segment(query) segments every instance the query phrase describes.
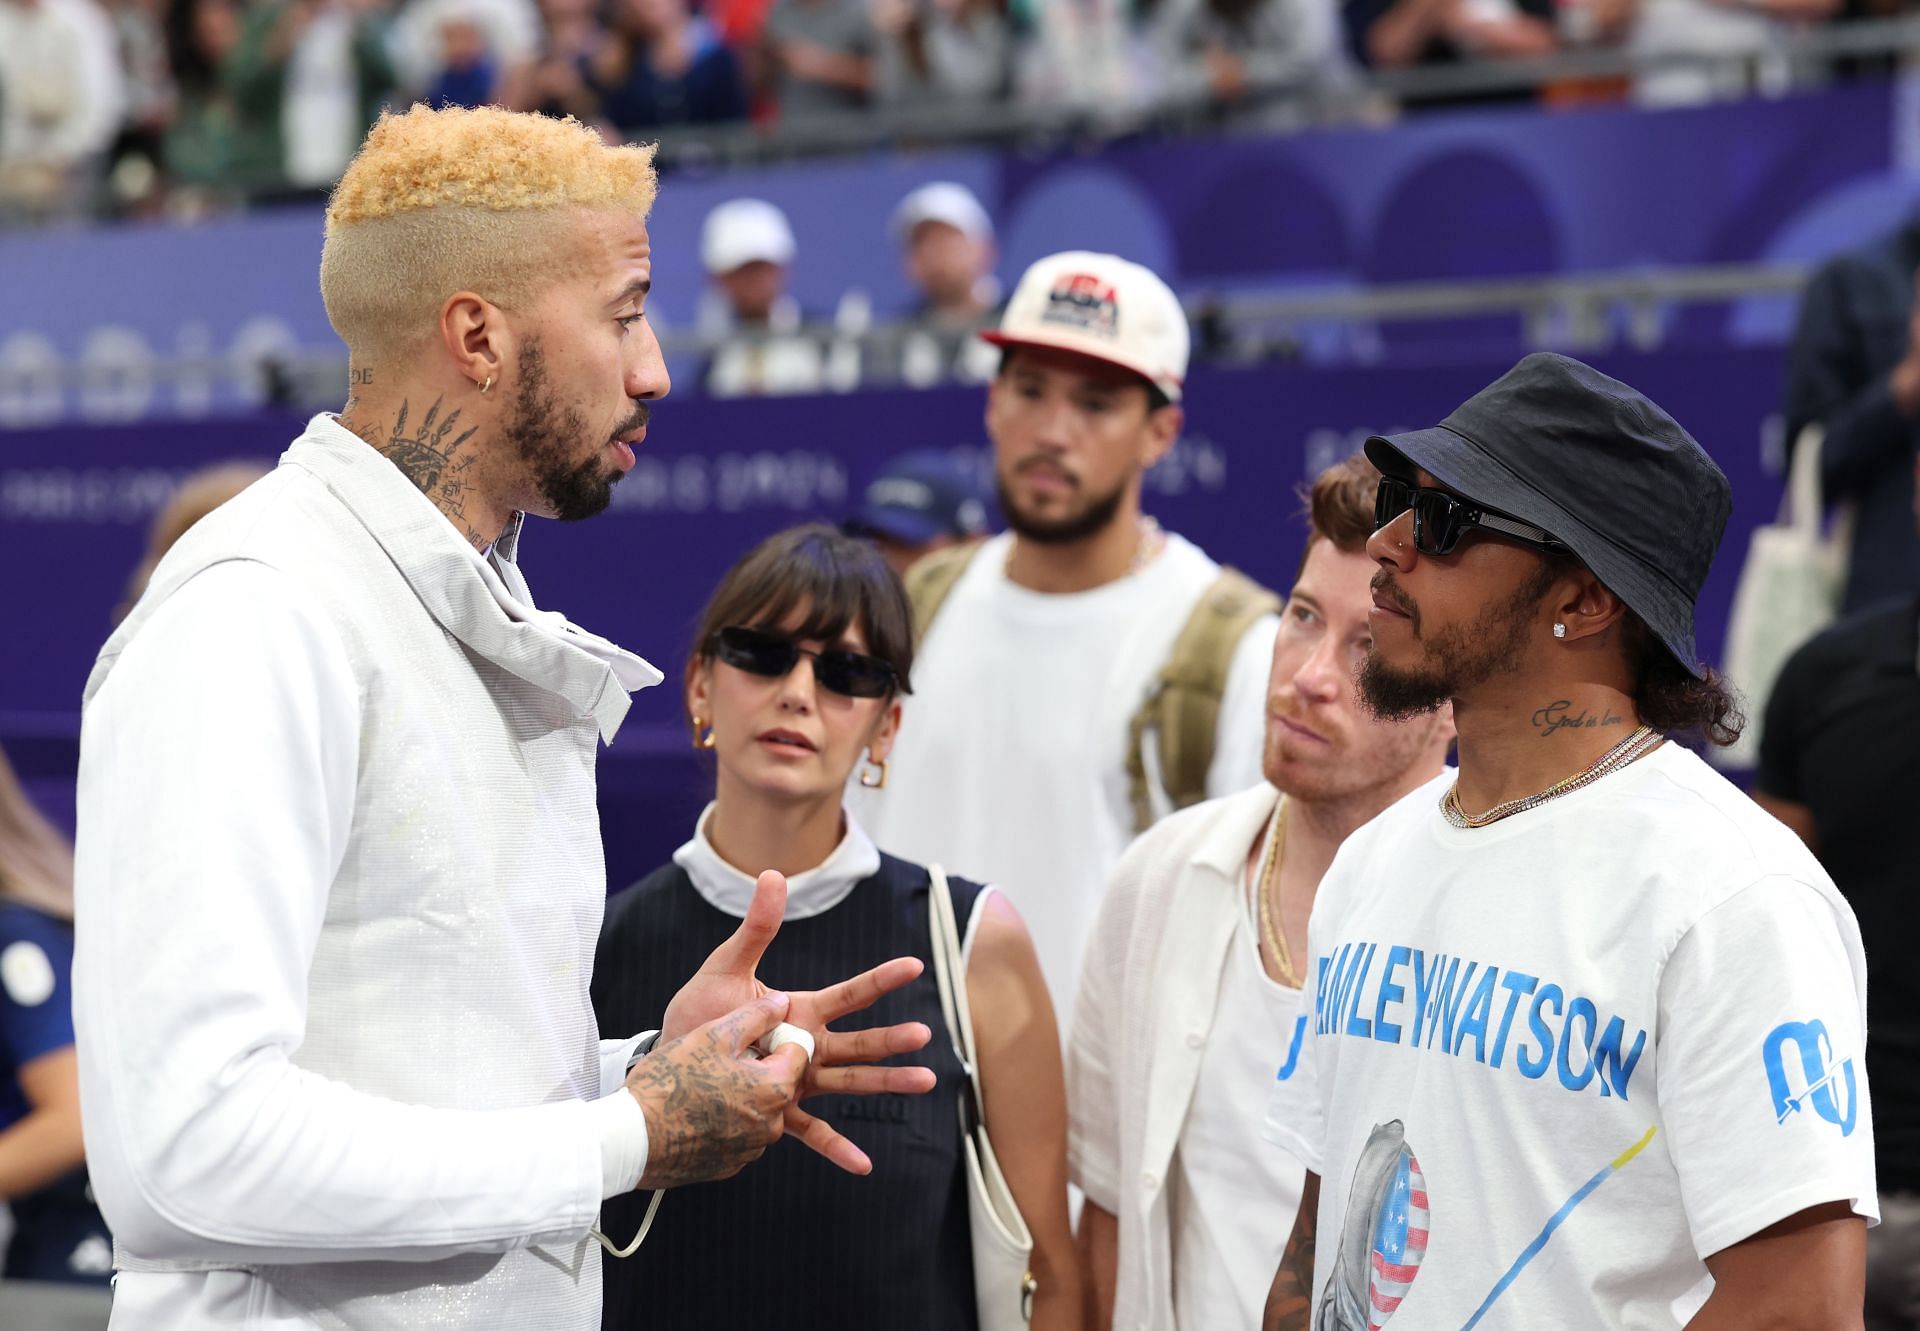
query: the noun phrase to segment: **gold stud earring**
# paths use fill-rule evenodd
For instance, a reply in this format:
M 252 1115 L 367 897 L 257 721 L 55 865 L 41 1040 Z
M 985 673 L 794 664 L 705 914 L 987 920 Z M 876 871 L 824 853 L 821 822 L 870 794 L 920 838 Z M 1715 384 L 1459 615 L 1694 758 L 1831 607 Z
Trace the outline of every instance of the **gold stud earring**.
M 716 740 L 714 732 L 703 719 L 696 716 L 693 720 L 693 730 L 692 747 L 697 750 L 712 750 L 715 746 Z
M 888 765 L 886 761 L 872 758 L 870 752 L 865 767 L 861 774 L 859 783 L 864 789 L 883 789 L 887 783 Z

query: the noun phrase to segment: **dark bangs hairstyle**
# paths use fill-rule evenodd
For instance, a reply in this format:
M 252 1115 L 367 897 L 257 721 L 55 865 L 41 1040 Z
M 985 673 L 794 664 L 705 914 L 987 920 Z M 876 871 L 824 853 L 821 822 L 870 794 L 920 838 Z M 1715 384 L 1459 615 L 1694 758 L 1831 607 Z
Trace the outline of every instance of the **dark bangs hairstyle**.
M 689 672 L 712 661 L 714 636 L 725 627 L 744 627 L 783 632 L 788 618 L 804 607 L 805 618 L 791 636 L 833 644 L 851 627 L 859 627 L 866 640 L 868 653 L 893 665 L 900 694 L 911 693 L 910 675 L 914 646 L 910 603 L 899 578 L 873 546 L 824 523 L 813 523 L 778 532 L 750 550 L 724 576 L 701 615 L 688 664 Z

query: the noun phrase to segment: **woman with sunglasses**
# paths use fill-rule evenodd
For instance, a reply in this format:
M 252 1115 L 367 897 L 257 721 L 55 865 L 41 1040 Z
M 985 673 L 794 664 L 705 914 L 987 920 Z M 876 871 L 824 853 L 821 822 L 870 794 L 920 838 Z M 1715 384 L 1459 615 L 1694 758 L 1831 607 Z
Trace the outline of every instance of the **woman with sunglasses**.
M 918 1055 L 939 1077 L 928 1096 L 815 1097 L 807 1108 L 856 1140 L 874 1161 L 870 1177 L 847 1176 L 796 1145 L 781 1141 L 754 1170 L 668 1197 L 646 1241 L 630 1259 L 604 1262 L 606 1328 L 690 1331 L 768 1324 L 794 1329 L 976 1327 L 959 1105 L 966 1081 L 944 1022 L 933 970 L 928 869 L 882 854 L 843 807 L 842 795 L 857 766 L 866 786 L 883 784 L 912 664 L 911 610 L 899 581 L 873 548 L 821 524 L 775 534 L 727 573 L 703 614 L 685 675 L 685 704 L 696 746 L 714 755 L 715 796 L 672 861 L 611 902 L 596 962 L 592 994 L 604 1030 L 664 1011 L 679 977 L 690 973 L 739 927 L 760 871 L 778 868 L 789 880 L 785 918 L 759 972 L 770 986 L 813 989 L 893 956 L 918 956 L 928 964 L 922 979 L 875 1004 L 876 1023 L 925 1022 L 934 1038 Z M 986 1119 L 1009 1186 L 1033 1235 L 1034 1329 L 1078 1327 L 1081 1301 L 1067 1210 L 1065 1094 L 1056 1022 L 1031 940 L 1005 896 L 956 877 L 949 880 L 964 953 Z M 641 1227 L 645 1197 L 609 1201 L 601 1225 L 621 1243 Z

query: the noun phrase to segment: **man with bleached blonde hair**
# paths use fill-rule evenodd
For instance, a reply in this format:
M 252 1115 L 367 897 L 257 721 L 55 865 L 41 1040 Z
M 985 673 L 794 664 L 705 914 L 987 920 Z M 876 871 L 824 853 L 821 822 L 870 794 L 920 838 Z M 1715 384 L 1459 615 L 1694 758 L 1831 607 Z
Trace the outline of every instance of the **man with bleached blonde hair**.
M 594 798 L 594 741 L 612 739 L 634 691 L 662 678 L 647 662 L 535 605 L 514 558 L 526 513 L 581 519 L 603 509 L 669 379 L 645 319 L 654 174 L 648 150 L 607 147 L 581 125 L 509 112 L 419 109 L 380 121 L 342 179 L 328 213 L 321 277 L 328 314 L 350 350 L 353 393 L 340 416 L 317 415 L 272 472 L 193 526 L 157 565 L 146 593 L 103 650 L 86 690 L 80 778 L 75 1001 L 85 1128 L 94 1188 L 117 1239 L 115 1328 L 482 1328 L 587 1331 L 600 1323 L 598 1205 L 607 1196 L 731 1175 L 787 1130 L 847 1170 L 871 1168 L 861 1151 L 795 1104 L 811 1093 L 924 1092 L 927 1069 L 861 1066 L 925 1044 L 924 1025 L 830 1034 L 825 1025 L 913 979 L 920 964 L 898 960 L 815 994 L 768 992 L 753 974 L 783 912 L 785 880 L 764 873 L 749 917 L 670 1004 L 658 1033 L 599 1042 L 587 991 L 606 890 Z

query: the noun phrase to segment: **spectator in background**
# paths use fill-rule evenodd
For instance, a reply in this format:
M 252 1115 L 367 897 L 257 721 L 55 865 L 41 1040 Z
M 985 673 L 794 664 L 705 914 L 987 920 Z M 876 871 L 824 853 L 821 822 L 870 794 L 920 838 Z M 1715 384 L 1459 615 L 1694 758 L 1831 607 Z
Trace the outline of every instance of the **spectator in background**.
M 686 0 L 617 0 L 611 37 L 587 64 L 589 86 L 600 101 L 603 113 L 629 140 L 664 126 L 744 120 L 748 111 L 744 80 L 738 59 L 705 19 L 690 14 Z
M 1141 99 L 1142 91 L 1137 74 L 1140 54 L 1133 29 L 1131 0 L 1010 0 L 1010 13 L 1018 30 L 1029 35 L 1016 52 L 1015 75 L 1021 103 L 1034 106 L 1065 107 L 1106 115 L 1127 114 Z
M 306 23 L 294 40 L 287 66 L 282 125 L 288 183 L 299 190 L 328 189 L 338 178 L 395 85 L 398 77 L 386 47 L 392 21 L 391 0 L 308 0 Z
M 600 127 L 603 137 L 617 137 L 618 131 L 607 123 L 600 100 L 585 76 L 591 61 L 611 39 L 594 0 L 541 0 L 542 42 L 539 54 L 516 71 L 509 86 L 503 90 L 503 101 L 515 110 L 531 111 L 558 117 L 571 115 L 582 122 Z
M 1796 30 L 1837 15 L 1841 0 L 1623 0 L 1630 16 L 1626 48 L 1642 61 L 1659 61 L 1636 77 L 1635 98 L 1645 105 L 1686 105 L 1745 95 L 1757 89 L 1781 91 L 1790 78 L 1786 45 Z
M 457 12 L 445 12 L 441 19 L 439 31 L 441 51 L 437 73 L 424 91 L 421 100 L 438 109 L 453 107 L 473 108 L 492 104 L 502 81 L 501 71 L 489 48 L 486 32 L 475 17 Z
M 0 1265 L 0 1275 L 8 1279 L 108 1285 L 112 1272 L 111 1242 L 104 1222 L 90 1198 L 84 1164 L 77 1061 L 71 1012 L 70 975 L 73 953 L 73 855 L 65 840 L 30 803 L 4 753 L 0 751 L 0 1200 L 11 1210 L 15 1228 Z
M 882 105 L 931 107 L 990 103 L 1005 94 L 1012 68 L 1012 33 L 1004 0 L 871 0 L 871 16 L 878 39 L 875 70 L 875 100 Z
M 1866 1331 L 1920 1331 L 1920 974 L 1904 961 L 1920 943 L 1913 903 L 1914 872 L 1911 841 L 1895 832 L 1912 816 L 1915 792 L 1920 790 L 1920 590 L 1845 619 L 1805 644 L 1788 660 L 1767 703 L 1754 794 L 1758 803 L 1802 837 L 1845 896 L 1877 961 L 1868 994 L 1867 1079 L 1874 1088 L 1874 1126 L 1881 1223 L 1867 1238 Z
M 956 544 L 981 540 L 988 534 L 990 497 L 978 464 L 934 450 L 906 454 L 890 462 L 866 489 L 860 509 L 841 524 L 846 533 L 870 540 L 897 574 L 904 575 L 921 557 Z
M 774 88 L 782 117 L 799 117 L 858 109 L 868 104 L 874 87 L 874 56 L 878 38 L 868 11 L 868 0 L 778 0 L 764 29 Z
M 906 273 L 917 295 L 909 318 L 917 326 L 903 337 L 894 373 L 879 375 L 917 387 L 950 380 L 986 384 L 998 369 L 999 353 L 976 335 L 996 319 L 1001 287 L 993 271 L 998 258 L 992 221 L 975 196 L 963 186 L 952 182 L 932 182 L 913 191 L 897 206 L 888 226 L 902 252 Z
M 1341 15 L 1349 51 L 1358 63 L 1368 68 L 1389 69 L 1480 60 L 1550 56 L 1559 47 L 1553 0 L 1344 0 Z
M 819 390 L 824 372 L 824 354 L 818 340 L 800 333 L 800 307 L 787 291 L 788 274 L 795 255 L 795 239 L 784 213 L 770 203 L 755 199 L 735 199 L 719 205 L 707 216 L 702 230 L 701 257 L 714 293 L 704 306 L 700 323 L 702 333 L 720 341 L 701 377 L 707 393 L 722 397 L 804 393 Z
M 167 0 L 111 0 L 107 11 L 114 30 L 120 63 L 125 76 L 126 98 L 124 116 L 111 151 L 114 191 L 122 204 L 140 204 L 157 198 L 164 131 L 176 112 L 178 93 L 169 56 L 166 23 Z
M 441 82 L 448 54 L 445 30 L 449 19 L 473 25 L 483 37 L 482 46 L 494 68 L 499 92 L 520 86 L 524 69 L 541 51 L 541 14 L 534 0 L 407 0 L 398 7 L 388 44 L 400 82 L 403 102 L 422 99 Z
M 1258 89 L 1279 85 L 1308 86 L 1333 76 L 1344 66 L 1335 0 L 1159 0 L 1147 22 L 1160 63 L 1160 95 L 1186 102 L 1206 100 L 1221 106 L 1234 105 Z
M 0 217 L 13 210 L 38 215 L 63 213 L 86 205 L 94 167 L 119 131 L 127 97 L 114 26 L 94 0 L 0 0 Z
M 1913 465 L 1920 442 L 1920 307 L 1914 300 L 1920 266 L 1920 218 L 1871 244 L 1832 259 L 1814 274 L 1804 292 L 1790 354 L 1785 410 L 1790 447 L 1810 423 L 1824 426 L 1820 475 L 1826 500 L 1856 505 L 1852 555 L 1843 606 L 1850 611 L 1882 600 L 1920 593 L 1920 543 L 1911 518 L 1915 497 Z
M 167 173 L 173 185 L 211 198 L 281 189 L 286 183 L 282 115 L 288 57 L 308 17 L 305 6 L 285 0 L 274 0 L 249 9 L 236 0 L 189 0 L 176 11 L 175 64 L 181 95 L 179 112 L 164 143 Z

